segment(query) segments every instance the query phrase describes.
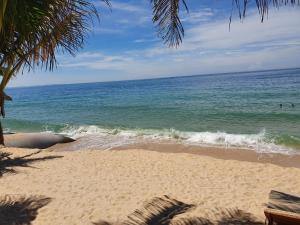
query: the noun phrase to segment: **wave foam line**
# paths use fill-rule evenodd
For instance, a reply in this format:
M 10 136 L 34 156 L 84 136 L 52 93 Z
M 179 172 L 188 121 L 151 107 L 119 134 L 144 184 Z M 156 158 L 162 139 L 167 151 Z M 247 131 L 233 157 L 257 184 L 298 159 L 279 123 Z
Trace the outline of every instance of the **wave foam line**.
M 167 141 L 191 145 L 209 146 L 234 147 L 251 149 L 261 153 L 271 153 L 294 154 L 299 154 L 296 150 L 286 147 L 287 146 L 276 145 L 274 139 L 269 138 L 265 130 L 262 131 L 256 134 L 232 134 L 224 132 L 184 132 L 173 129 L 156 130 L 146 129 L 124 130 L 126 129 L 106 129 L 95 126 L 68 126 L 62 130 L 61 133 L 76 139 L 89 136 L 93 136 L 93 146 L 97 145 L 97 140 L 99 140 L 99 145 L 103 145 L 103 140 L 105 140 L 105 147 L 109 146 L 109 142 L 114 147 L 128 144 L 139 143 L 143 141 L 154 141 L 156 142 Z M 96 135 L 99 138 L 95 138 Z

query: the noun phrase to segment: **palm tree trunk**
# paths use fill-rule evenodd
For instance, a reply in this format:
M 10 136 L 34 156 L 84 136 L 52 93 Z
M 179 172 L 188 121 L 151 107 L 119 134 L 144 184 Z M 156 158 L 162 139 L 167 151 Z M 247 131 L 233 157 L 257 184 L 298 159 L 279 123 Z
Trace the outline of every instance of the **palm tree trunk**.
M 0 120 L 0 145 L 3 145 L 4 147 L 4 138 L 2 125 Z

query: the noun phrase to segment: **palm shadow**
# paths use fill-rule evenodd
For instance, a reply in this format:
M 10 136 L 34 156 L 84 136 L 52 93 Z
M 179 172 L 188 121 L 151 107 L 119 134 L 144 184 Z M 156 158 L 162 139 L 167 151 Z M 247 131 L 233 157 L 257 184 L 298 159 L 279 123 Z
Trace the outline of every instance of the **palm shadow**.
M 17 199 L 10 196 L 6 196 L 0 199 L 0 224 L 3 225 L 30 225 L 33 220 L 37 217 L 39 209 L 47 205 L 51 200 L 52 199 L 41 196 L 33 196 L 28 198 L 22 197 Z
M 183 214 L 192 209 L 196 206 L 192 204 L 187 204 L 183 202 L 171 198 L 167 196 L 164 196 L 160 198 L 157 197 L 153 199 L 148 203 L 141 209 L 136 209 L 133 213 L 129 215 L 127 220 L 123 222 L 119 223 L 112 223 L 105 221 L 100 221 L 93 224 L 96 225 L 160 225 L 230 225 L 264 225 L 264 223 L 258 220 L 251 214 L 247 212 L 237 209 L 216 209 L 213 216 L 217 218 L 216 220 L 211 220 L 208 218 L 201 217 L 197 217 L 175 218 L 177 216 Z
M 187 204 L 183 202 L 171 198 L 167 196 L 164 196 L 160 198 L 154 198 L 141 209 L 136 209 L 133 213 L 129 215 L 127 220 L 123 222 L 119 223 L 112 223 L 105 221 L 100 221 L 93 224 L 96 225 L 159 225 L 230 225 L 264 225 L 264 223 L 258 220 L 251 214 L 247 212 L 237 209 L 216 209 L 214 215 L 218 219 L 212 220 L 202 217 L 197 217 L 175 218 L 175 217 L 188 211 L 196 207 L 192 204 Z
M 44 157 L 32 158 L 31 157 L 40 153 L 42 151 L 38 151 L 24 156 L 18 157 L 11 157 L 12 154 L 10 153 L 4 152 L 0 152 L 0 176 L 1 178 L 4 174 L 9 173 L 13 174 L 17 173 L 17 172 L 14 167 L 29 167 L 33 168 L 35 167 L 31 166 L 32 163 L 37 162 L 55 159 L 64 157 L 62 156 L 48 156 Z

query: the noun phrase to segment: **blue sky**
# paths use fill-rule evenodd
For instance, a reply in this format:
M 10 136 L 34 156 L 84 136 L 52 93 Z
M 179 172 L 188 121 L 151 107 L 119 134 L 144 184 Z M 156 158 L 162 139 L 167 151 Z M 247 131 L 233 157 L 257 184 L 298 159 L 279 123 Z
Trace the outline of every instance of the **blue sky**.
M 51 84 L 76 83 L 120 80 L 139 79 L 227 72 L 300 67 L 300 7 L 284 7 L 279 10 L 275 9 L 270 10 L 268 18 L 264 23 L 260 23 L 260 19 L 254 6 L 248 10 L 247 16 L 241 23 L 236 13 L 229 33 L 228 24 L 231 8 L 231 1 L 225 0 L 186 0 L 190 10 L 189 14 L 184 11 L 181 16 L 185 30 L 185 38 L 183 44 L 178 49 L 170 49 L 158 38 L 155 27 L 151 21 L 151 6 L 148 0 L 112 0 L 112 10 L 108 9 L 101 1 L 94 0 L 101 14 L 101 22 L 95 24 L 92 32 L 87 39 L 85 47 L 74 57 L 59 53 L 57 58 L 59 63 L 58 67 L 51 73 L 37 68 L 33 71 L 20 73 L 11 81 L 10 86 L 27 86 Z

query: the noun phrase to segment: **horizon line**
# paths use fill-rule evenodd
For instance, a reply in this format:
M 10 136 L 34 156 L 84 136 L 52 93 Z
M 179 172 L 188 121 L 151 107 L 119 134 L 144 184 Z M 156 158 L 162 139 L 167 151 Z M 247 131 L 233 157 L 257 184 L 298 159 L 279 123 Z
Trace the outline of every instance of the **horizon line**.
M 27 88 L 42 87 L 55 86 L 72 85 L 87 84 L 106 83 L 120 82 L 127 81 L 135 81 L 154 80 L 166 79 L 177 78 L 188 77 L 203 76 L 222 75 L 226 75 L 230 74 L 239 73 L 244 74 L 242 73 L 261 72 L 273 71 L 278 70 L 276 71 L 285 70 L 289 70 L 300 69 L 300 67 L 295 67 L 293 68 L 287 68 L 269 69 L 259 70 L 239 71 L 232 72 L 214 73 L 207 73 L 188 75 L 169 76 L 163 77 L 152 78 L 132 79 L 119 80 L 103 81 L 94 81 L 88 82 L 68 83 L 61 83 L 45 84 L 35 85 L 29 86 L 31 85 L 25 86 L 19 86 L 7 87 L 7 89 Z

